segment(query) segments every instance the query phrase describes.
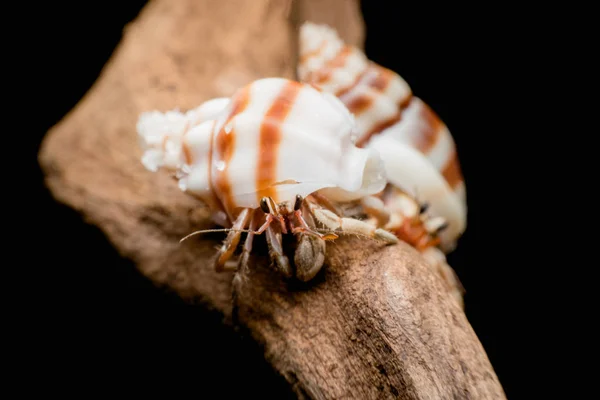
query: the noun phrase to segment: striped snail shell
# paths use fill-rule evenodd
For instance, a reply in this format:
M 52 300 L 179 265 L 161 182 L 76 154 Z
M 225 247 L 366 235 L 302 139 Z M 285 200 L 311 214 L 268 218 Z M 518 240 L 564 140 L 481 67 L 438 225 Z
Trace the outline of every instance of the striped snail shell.
M 382 161 L 377 150 L 357 147 L 353 141 L 356 134 L 353 117 L 337 97 L 308 85 L 282 78 L 263 78 L 250 83 L 236 91 L 231 98 L 214 99 L 187 113 L 177 111 L 144 113 L 138 121 L 138 133 L 144 153 L 141 160 L 149 170 L 167 169 L 175 172 L 181 189 L 204 200 L 210 208 L 213 221 L 223 226 L 228 233 L 215 258 L 215 269 L 221 272 L 232 259 L 243 231 L 248 232 L 236 268 L 242 270 L 247 269 L 255 235 L 265 235 L 270 257 L 277 269 L 285 276 L 307 281 L 313 278 L 324 265 L 326 241 L 335 240 L 339 233 L 358 234 L 390 244 L 399 242 L 393 233 L 363 221 L 349 218 L 337 212 L 336 203 L 358 201 L 382 191 L 387 185 Z M 296 246 L 291 263 L 283 244 L 283 235 L 295 234 Z
M 448 222 L 448 228 L 440 234 L 442 248 L 448 252 L 455 247 L 456 241 L 465 230 L 467 211 L 465 185 L 457 155 L 455 143 L 447 127 L 427 104 L 413 94 L 411 88 L 403 78 L 396 73 L 369 60 L 360 49 L 346 44 L 340 39 L 336 31 L 328 26 L 305 22 L 300 29 L 300 58 L 297 70 L 300 80 L 337 96 L 355 117 L 357 134 L 356 142 L 359 147 L 374 148 L 379 151 L 384 162 L 388 181 L 413 196 L 428 203 L 431 215 L 444 217 Z
M 257 209 L 263 197 L 271 197 L 275 203 L 294 203 L 296 196 L 306 196 L 319 190 L 332 201 L 348 201 L 379 192 L 384 188 L 386 181 L 382 162 L 376 150 L 357 147 L 353 142 L 354 128 L 353 118 L 339 99 L 328 93 L 320 91 L 308 85 L 282 78 L 264 78 L 252 82 L 236 91 L 231 98 L 216 98 L 187 113 L 172 111 L 161 113 L 156 111 L 142 114 L 138 123 L 138 132 L 144 151 L 143 162 L 150 171 L 162 167 L 178 171 L 180 188 L 205 200 L 208 204 L 222 209 L 232 220 L 238 210 L 244 208 Z

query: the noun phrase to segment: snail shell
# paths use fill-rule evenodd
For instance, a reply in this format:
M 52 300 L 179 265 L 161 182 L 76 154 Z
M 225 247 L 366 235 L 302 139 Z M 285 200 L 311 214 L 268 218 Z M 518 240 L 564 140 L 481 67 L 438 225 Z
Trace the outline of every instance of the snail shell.
M 281 78 L 266 78 L 257 80 L 241 88 L 229 99 L 215 99 L 188 113 L 168 112 L 164 114 L 154 112 L 140 116 L 138 131 L 145 154 L 143 159 L 147 169 L 154 170 L 160 166 L 177 170 L 180 188 L 205 200 L 211 207 L 223 209 L 231 220 L 240 208 L 259 208 L 262 197 L 270 197 L 278 204 L 286 202 L 293 205 L 297 194 L 304 197 L 318 190 L 332 201 L 348 201 L 379 192 L 386 186 L 386 180 L 382 161 L 376 150 L 359 148 L 354 143 L 355 127 L 353 118 L 341 101 L 332 95 L 301 83 Z
M 386 174 L 390 183 L 401 188 L 406 192 L 430 204 L 431 214 L 445 218 L 449 222 L 448 229 L 441 234 L 441 247 L 448 251 L 454 248 L 456 240 L 466 229 L 466 199 L 465 186 L 457 155 L 455 143 L 447 127 L 427 104 L 413 94 L 411 88 L 403 78 L 394 72 L 369 60 L 360 49 L 345 44 L 339 37 L 336 31 L 328 26 L 305 22 L 300 29 L 300 59 L 297 71 L 300 80 L 337 96 L 354 116 L 357 128 L 357 143 L 358 147 L 375 148 L 380 152 L 385 164 Z

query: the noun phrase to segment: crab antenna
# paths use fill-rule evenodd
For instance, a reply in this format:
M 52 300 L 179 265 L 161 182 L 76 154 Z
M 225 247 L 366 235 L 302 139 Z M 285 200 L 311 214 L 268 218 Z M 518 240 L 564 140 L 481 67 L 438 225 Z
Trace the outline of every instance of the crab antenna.
M 236 231 L 244 233 L 244 232 L 249 233 L 251 232 L 256 233 L 256 232 L 250 230 L 244 229 L 221 228 L 220 228 L 218 229 L 213 229 L 199 230 L 191 233 L 187 235 L 180 240 L 180 243 L 189 238 L 195 235 L 203 233 L 220 232 L 225 232 Z

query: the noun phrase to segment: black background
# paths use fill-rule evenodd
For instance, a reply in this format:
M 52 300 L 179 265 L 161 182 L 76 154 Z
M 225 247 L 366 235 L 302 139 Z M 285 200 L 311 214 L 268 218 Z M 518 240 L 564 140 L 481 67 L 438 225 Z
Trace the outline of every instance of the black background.
M 521 203 L 516 195 L 508 191 L 515 168 L 508 167 L 505 159 L 517 156 L 512 144 L 520 132 L 507 128 L 511 113 L 507 110 L 516 100 L 517 88 L 509 73 L 520 64 L 516 48 L 508 39 L 506 22 L 498 23 L 502 9 L 470 9 L 426 4 L 418 6 L 364 1 L 363 11 L 367 27 L 366 53 L 372 59 L 401 74 L 417 94 L 441 116 L 455 137 L 468 189 L 469 227 L 450 260 L 467 290 L 466 313 L 488 355 L 509 398 L 520 396 L 521 371 L 528 357 L 515 343 L 530 340 L 515 319 L 531 306 L 520 297 L 519 279 L 523 265 L 514 261 L 525 240 L 514 233 L 512 225 Z M 269 378 L 267 366 L 260 364 L 260 351 L 252 349 L 219 325 L 218 317 L 181 303 L 176 296 L 159 291 L 137 273 L 133 265 L 120 259 L 97 228 L 85 225 L 75 212 L 54 202 L 42 184 L 42 175 L 36 164 L 33 171 L 36 224 L 48 230 L 26 257 L 40 266 L 36 280 L 44 287 L 43 296 L 35 305 L 39 315 L 36 340 L 44 368 L 60 377 L 46 382 L 63 391 L 74 390 L 74 383 L 94 388 L 116 390 L 118 381 L 136 390 L 162 384 L 191 390 L 197 395 L 214 388 L 224 397 L 279 391 L 283 384 Z M 35 116 L 28 119 L 31 158 L 37 157 L 38 146 L 45 132 L 68 112 L 89 89 L 120 39 L 123 26 L 136 16 L 144 1 L 105 1 L 99 6 L 52 3 L 37 9 L 30 23 L 39 33 L 29 46 L 28 63 L 39 68 L 27 78 L 33 81 L 39 108 Z

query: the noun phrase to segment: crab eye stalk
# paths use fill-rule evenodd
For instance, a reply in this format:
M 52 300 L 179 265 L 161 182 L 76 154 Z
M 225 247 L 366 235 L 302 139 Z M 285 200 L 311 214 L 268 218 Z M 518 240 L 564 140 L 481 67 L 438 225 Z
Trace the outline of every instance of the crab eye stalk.
M 260 207 L 262 211 L 266 214 L 269 214 L 270 212 L 269 206 L 267 197 L 263 197 L 260 202 Z
M 300 208 L 302 204 L 303 200 L 302 196 L 298 194 L 299 195 L 296 195 L 294 207 L 294 211 L 298 211 Z

